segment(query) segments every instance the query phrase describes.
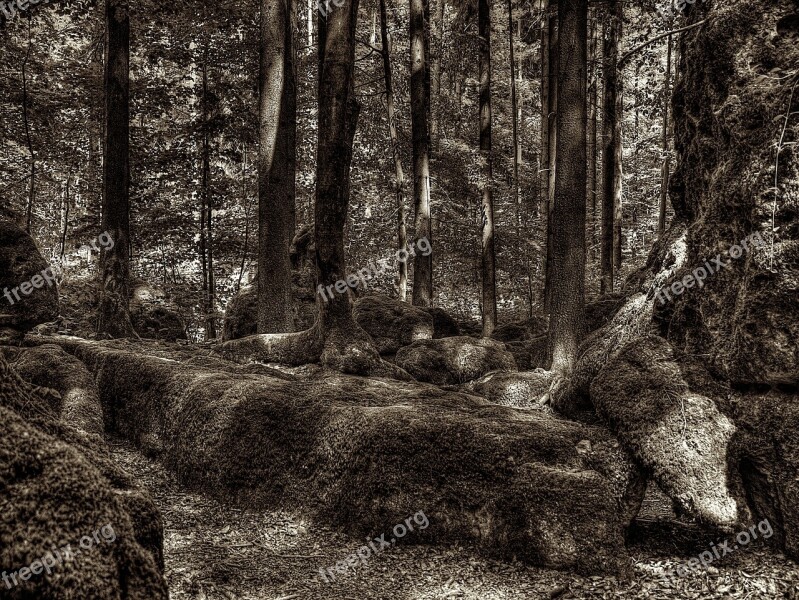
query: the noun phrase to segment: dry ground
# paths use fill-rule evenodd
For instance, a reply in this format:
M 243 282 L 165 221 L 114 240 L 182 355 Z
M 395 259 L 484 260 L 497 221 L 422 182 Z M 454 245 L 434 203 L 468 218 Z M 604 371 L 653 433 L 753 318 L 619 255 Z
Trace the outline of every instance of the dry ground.
M 435 600 L 449 598 L 462 600 L 593 599 L 617 598 L 632 599 L 706 599 L 739 598 L 749 600 L 799 599 L 799 567 L 758 541 L 716 563 L 700 576 L 663 582 L 659 575 L 720 541 L 674 521 L 669 510 L 657 496 L 650 496 L 643 512 L 647 515 L 632 532 L 630 546 L 635 575 L 633 581 L 619 582 L 615 578 L 590 577 L 485 559 L 464 548 L 419 546 L 398 544 L 369 559 L 367 564 L 329 584 L 320 579 L 319 568 L 331 567 L 365 543 L 283 512 L 248 511 L 226 505 L 202 493 L 186 489 L 158 463 L 143 456 L 126 442 L 111 440 L 113 457 L 152 493 L 164 516 L 166 575 L 173 600 Z

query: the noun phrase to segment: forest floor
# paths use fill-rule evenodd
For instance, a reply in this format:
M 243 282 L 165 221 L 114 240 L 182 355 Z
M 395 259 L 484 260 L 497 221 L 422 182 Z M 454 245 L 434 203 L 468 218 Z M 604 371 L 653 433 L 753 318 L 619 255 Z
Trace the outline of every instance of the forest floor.
M 166 576 L 172 600 L 224 600 L 436 600 L 450 598 L 462 600 L 571 599 L 706 599 L 739 598 L 749 600 L 799 599 L 799 566 L 758 541 L 716 562 L 700 575 L 663 580 L 662 575 L 719 541 L 686 524 L 675 521 L 666 497 L 649 493 L 640 519 L 631 533 L 629 548 L 634 570 L 633 580 L 622 582 L 613 577 L 582 577 L 574 574 L 487 559 L 461 547 L 397 545 L 327 584 L 322 580 L 319 569 L 332 567 L 365 543 L 284 512 L 254 511 L 231 507 L 199 491 L 187 489 L 158 463 L 145 457 L 127 442 L 110 439 L 113 458 L 151 492 L 164 517 Z

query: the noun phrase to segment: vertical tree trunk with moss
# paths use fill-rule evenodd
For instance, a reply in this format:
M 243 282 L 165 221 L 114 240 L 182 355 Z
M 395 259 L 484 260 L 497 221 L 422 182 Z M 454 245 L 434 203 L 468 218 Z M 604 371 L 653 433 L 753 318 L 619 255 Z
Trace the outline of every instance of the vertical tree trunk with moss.
M 430 157 L 429 108 L 430 101 L 427 57 L 428 25 L 425 18 L 428 0 L 410 0 L 411 115 L 412 119 L 414 189 L 415 233 L 417 239 L 427 238 L 432 247 L 431 211 L 430 202 Z M 433 252 L 426 256 L 418 252 L 414 259 L 413 306 L 432 307 L 433 295 Z
M 98 333 L 116 337 L 130 337 L 135 336 L 129 313 L 129 263 L 130 241 L 129 200 L 129 79 L 130 32 L 128 3 L 124 0 L 106 0 L 106 54 L 104 74 L 105 102 L 105 141 L 103 167 L 103 209 L 102 222 L 103 230 L 110 235 L 114 243 L 112 249 L 102 249 L 100 261 L 100 283 L 98 325 Z
M 260 65 L 259 76 L 259 129 L 260 143 L 258 160 L 259 212 L 258 293 L 258 333 L 281 333 L 294 331 L 292 299 L 292 273 L 289 253 L 296 226 L 295 202 L 296 122 L 295 24 L 296 0 L 262 0 Z
M 563 375 L 570 375 L 576 361 L 578 344 L 581 336 L 584 318 L 586 189 L 587 176 L 586 143 L 587 89 L 587 26 L 588 0 L 575 0 L 558 4 L 558 28 L 559 32 L 558 61 L 557 167 L 552 215 L 553 245 L 551 306 L 548 348 L 552 370 Z

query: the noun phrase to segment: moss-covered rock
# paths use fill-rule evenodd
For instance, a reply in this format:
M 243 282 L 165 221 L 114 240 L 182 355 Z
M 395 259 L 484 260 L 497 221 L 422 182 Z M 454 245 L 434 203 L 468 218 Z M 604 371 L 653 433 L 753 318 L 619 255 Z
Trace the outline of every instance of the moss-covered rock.
M 58 317 L 59 307 L 57 287 L 53 279 L 55 274 L 52 270 L 47 272 L 50 278 L 49 283 L 42 274 L 49 266 L 40 253 L 33 239 L 12 217 L 9 213 L 2 213 L 0 217 L 0 342 L 19 339 L 28 331 L 40 324 L 54 320 Z M 21 286 L 28 292 L 26 295 Z
M 358 324 L 369 334 L 381 355 L 395 354 L 401 347 L 409 345 L 418 340 L 433 338 L 434 330 L 434 321 L 432 316 L 425 311 L 407 303 L 384 296 L 374 296 L 362 297 L 354 303 L 353 316 Z
M 547 319 L 540 317 L 532 317 L 525 320 L 504 324 L 497 327 L 491 335 L 492 339 L 503 342 L 524 341 L 531 340 L 545 334 L 547 330 Z
M 421 340 L 403 348 L 396 355 L 394 362 L 418 380 L 441 385 L 464 383 L 478 378 L 492 371 L 517 371 L 513 355 L 506 350 L 504 344 L 490 339 L 461 336 L 434 340 Z
M 165 291 L 148 282 L 140 280 L 131 285 L 130 311 L 131 321 L 138 335 L 144 338 L 164 340 L 173 342 L 187 339 L 186 326 L 179 314 L 178 309 L 171 301 Z
M 752 512 L 750 521 L 757 522 L 767 518 L 775 533 L 773 541 L 795 560 L 799 560 L 799 434 L 799 396 L 796 391 L 788 392 L 772 390 L 764 393 L 734 393 L 731 403 L 733 417 L 738 429 L 731 442 L 729 468 L 739 473 L 740 486 L 736 486 L 736 491 L 747 503 Z
M 128 478 L 113 467 L 93 439 L 57 421 L 57 416 L 48 405 L 25 387 L 0 354 L 0 417 L 4 424 L 4 432 L 0 439 L 0 558 L 0 572 L 9 573 L 9 582 L 0 583 L 0 596 L 14 600 L 37 598 L 108 598 L 154 600 L 168 598 L 161 570 L 163 555 L 160 517 L 152 502 L 135 489 Z M 35 567 L 39 572 L 23 582 L 21 568 Z M 44 559 L 51 565 L 51 574 L 44 573 L 33 563 Z M 62 548 L 69 546 L 74 556 L 70 561 Z
M 63 421 L 85 432 L 101 435 L 104 431 L 102 409 L 98 390 L 93 378 L 81 361 L 62 350 L 60 346 L 50 344 L 31 348 L 22 349 L 12 366 L 23 379 L 35 385 L 56 390 L 62 396 L 59 409 L 60 417 Z
M 461 336 L 461 332 L 457 321 L 448 313 L 444 309 L 435 307 L 427 308 L 419 307 L 433 317 L 433 326 L 434 328 L 433 339 L 439 339 L 449 337 Z
M 630 484 L 637 472 L 608 430 L 561 420 L 542 411 L 525 411 L 497 406 L 475 396 L 445 391 L 430 385 L 327 373 L 320 377 L 287 379 L 257 375 L 242 375 L 119 350 L 108 344 L 62 341 L 68 348 L 94 369 L 104 402 L 113 402 L 114 429 L 140 445 L 156 437 L 162 447 L 162 460 L 186 482 L 252 506 L 286 506 L 360 536 L 384 531 L 420 509 L 430 518 L 430 526 L 413 539 L 420 542 L 463 542 L 491 555 L 582 572 L 630 572 L 622 539 L 629 504 L 635 504 L 637 489 Z
M 647 336 L 628 345 L 602 369 L 591 385 L 591 399 L 597 411 L 616 433 L 620 441 L 651 474 L 661 489 L 675 501 L 681 510 L 705 523 L 732 531 L 741 519 L 737 502 L 728 489 L 727 461 L 728 447 L 735 430 L 735 424 L 719 410 L 713 400 L 691 389 L 683 377 L 678 355 L 665 339 L 654 336 Z
M 491 402 L 501 405 L 526 408 L 533 406 L 546 395 L 549 390 L 553 377 L 552 372 L 540 369 L 533 371 L 524 371 L 513 373 L 498 372 L 492 373 L 464 385 L 461 389 L 466 392 L 473 393 L 485 398 Z

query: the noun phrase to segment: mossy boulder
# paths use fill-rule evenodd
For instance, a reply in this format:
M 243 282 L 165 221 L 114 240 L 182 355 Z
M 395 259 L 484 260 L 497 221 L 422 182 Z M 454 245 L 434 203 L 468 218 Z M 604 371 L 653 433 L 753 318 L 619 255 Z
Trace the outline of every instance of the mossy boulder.
M 11 213 L 1 213 L 0 218 L 0 342 L 17 340 L 37 325 L 55 320 L 58 316 L 59 306 L 57 286 L 52 279 L 54 272 L 49 270 L 50 284 L 41 274 L 49 267 L 33 239 L 14 219 Z M 28 290 L 28 295 L 22 291 L 21 286 Z
M 187 339 L 186 326 L 179 314 L 177 306 L 171 301 L 167 293 L 162 289 L 148 282 L 140 280 L 131 285 L 130 311 L 131 321 L 137 334 L 143 338 L 156 339 L 174 342 L 174 341 Z
M 670 496 L 681 510 L 706 524 L 732 531 L 741 519 L 738 504 L 728 489 L 727 460 L 730 441 L 736 430 L 734 423 L 719 410 L 714 400 L 692 390 L 683 375 L 679 355 L 664 338 L 646 336 L 627 346 L 604 366 L 590 386 L 591 399 L 598 413 L 614 431 L 625 448 L 648 470 L 661 489 Z
M 100 435 L 104 432 L 102 407 L 100 401 L 99 392 L 93 378 L 81 361 L 64 351 L 60 346 L 49 344 L 36 347 L 21 349 L 12 366 L 23 379 L 35 385 L 56 390 L 61 396 L 59 412 L 63 421 L 85 432 Z
M 492 334 L 491 338 L 502 342 L 525 341 L 533 339 L 546 333 L 548 325 L 546 319 L 541 317 L 532 317 L 527 319 L 501 325 L 496 328 Z
M 523 411 L 491 404 L 486 400 L 420 383 L 348 376 L 327 372 L 320 376 L 284 378 L 238 374 L 117 349 L 112 344 L 63 341 L 69 350 L 93 367 L 104 402 L 113 403 L 114 429 L 141 446 L 156 438 L 162 449 L 161 459 L 186 482 L 251 507 L 290 507 L 357 536 L 383 531 L 418 511 L 425 511 L 431 525 L 408 542 L 467 544 L 489 555 L 586 573 L 630 574 L 622 534 L 639 489 L 631 484 L 639 473 L 606 429 L 565 421 L 543 411 Z
M 425 311 L 407 303 L 384 296 L 375 296 L 362 297 L 354 303 L 353 314 L 356 321 L 371 337 L 381 355 L 395 354 L 401 347 L 409 345 L 418 340 L 427 339 L 432 339 L 434 334 L 434 318 Z
M 764 392 L 734 392 L 730 403 L 737 430 L 731 442 L 729 465 L 731 470 L 737 471 L 739 483 L 735 489 L 738 495 L 746 500 L 751 511 L 750 521 L 757 523 L 767 518 L 774 531 L 774 542 L 795 560 L 799 560 L 799 435 L 799 395 L 796 390 L 788 391 L 771 390 Z
M 504 344 L 490 339 L 461 336 L 434 340 L 420 340 L 399 350 L 395 358 L 396 364 L 420 381 L 443 385 L 464 383 L 478 378 L 492 371 L 516 371 L 517 367 L 512 354 L 506 350 Z
M 32 598 L 111 598 L 145 600 L 167 599 L 168 595 L 163 577 L 162 527 L 159 514 L 149 498 L 136 490 L 129 478 L 115 467 L 95 439 L 60 422 L 55 411 L 20 380 L 0 354 L 0 417 L 4 424 L 4 434 L 0 438 L 0 538 L 0 572 L 15 573 L 18 585 L 3 584 L 2 598 L 22 600 Z M 40 573 L 23 582 L 20 571 L 43 558 L 51 564 L 51 574 Z M 71 561 L 64 552 L 54 553 L 53 548 L 62 549 L 68 544 L 73 554 Z
M 438 339 L 442 338 L 460 336 L 461 332 L 457 321 L 447 312 L 444 309 L 435 307 L 427 308 L 419 307 L 433 317 L 433 324 L 434 330 L 433 335 L 433 339 Z
M 546 395 L 552 382 L 553 376 L 552 372 L 541 369 L 537 369 L 533 371 L 522 371 L 514 373 L 500 372 L 494 372 L 462 386 L 462 390 L 485 398 L 491 402 L 502 405 L 527 408 L 533 406 Z

